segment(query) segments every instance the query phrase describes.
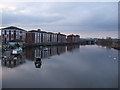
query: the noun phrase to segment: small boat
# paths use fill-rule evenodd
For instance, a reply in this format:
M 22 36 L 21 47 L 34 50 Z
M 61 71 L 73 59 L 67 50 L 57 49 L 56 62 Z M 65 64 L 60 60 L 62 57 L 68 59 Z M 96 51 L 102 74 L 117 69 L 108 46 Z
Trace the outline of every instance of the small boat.
M 41 58 L 40 57 L 36 57 L 35 63 L 35 67 L 38 68 L 42 67 L 41 66 Z

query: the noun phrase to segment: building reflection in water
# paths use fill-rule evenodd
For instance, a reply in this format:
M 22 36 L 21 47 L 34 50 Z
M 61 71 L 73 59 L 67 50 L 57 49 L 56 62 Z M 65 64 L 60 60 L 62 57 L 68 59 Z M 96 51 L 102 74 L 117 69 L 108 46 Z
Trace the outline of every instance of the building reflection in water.
M 79 48 L 79 45 L 70 45 L 66 46 L 53 46 L 41 47 L 43 46 L 37 47 L 33 47 L 35 48 L 31 47 L 33 48 L 28 47 L 23 50 L 26 52 L 16 56 L 5 54 L 7 53 L 3 53 L 2 58 L 3 56 L 2 61 L 2 65 L 8 67 L 12 68 L 17 66 L 19 65 L 23 65 L 21 64 L 25 63 L 25 60 L 29 60 L 34 62 L 35 68 L 41 68 L 42 62 L 43 59 L 48 58 L 55 55 L 60 55 L 66 52 L 67 51 L 72 52 L 74 50 Z
M 74 50 L 79 48 L 79 45 L 70 45 L 68 46 L 67 47 L 67 51 L 72 52 Z
M 49 46 L 47 47 L 41 47 L 31 48 L 27 48 L 25 49 L 26 55 L 26 59 L 29 60 L 35 61 L 36 57 L 40 57 L 41 59 L 48 58 L 51 56 L 58 55 L 62 54 L 62 53 L 66 52 L 66 46 Z
M 17 66 L 22 65 L 24 62 L 25 64 L 25 55 L 23 53 L 18 55 L 11 55 L 9 51 L 9 54 L 8 51 L 6 55 L 6 52 L 3 52 L 2 57 L 2 61 L 1 59 L 2 64 L 1 62 L 2 66 L 5 66 L 9 68 L 13 68 Z

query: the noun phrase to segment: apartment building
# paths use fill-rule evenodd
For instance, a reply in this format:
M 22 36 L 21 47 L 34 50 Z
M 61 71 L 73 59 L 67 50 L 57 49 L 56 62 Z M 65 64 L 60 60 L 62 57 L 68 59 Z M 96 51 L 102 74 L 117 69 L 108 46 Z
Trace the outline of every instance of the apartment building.
M 72 43 L 79 42 L 80 38 L 80 36 L 79 35 L 75 35 L 71 34 L 73 35 L 68 35 L 67 38 L 67 42 Z
M 23 29 L 17 27 L 11 26 L 10 27 L 2 28 L 1 31 L 2 38 L 2 42 L 3 46 L 5 44 L 11 43 L 9 44 L 15 44 L 15 42 L 19 42 L 17 43 L 21 42 L 19 43 L 25 43 L 26 35 L 26 33 L 27 31 Z

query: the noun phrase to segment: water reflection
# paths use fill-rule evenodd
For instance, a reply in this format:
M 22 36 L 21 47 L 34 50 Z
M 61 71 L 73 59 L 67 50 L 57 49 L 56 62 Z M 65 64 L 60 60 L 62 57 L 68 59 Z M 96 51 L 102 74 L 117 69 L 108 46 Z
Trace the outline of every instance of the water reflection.
M 46 58 L 51 57 L 49 56 L 59 55 L 65 52 L 66 52 L 66 46 L 51 46 L 47 47 L 41 47 L 31 48 L 27 48 L 25 49 L 26 55 L 26 59 L 34 61 L 36 57 L 39 57 L 43 59 Z
M 5 88 L 117 88 L 118 86 L 118 51 L 113 49 L 108 50 L 105 48 L 93 45 L 84 46 L 74 46 L 61 46 L 43 47 L 29 48 L 25 48 L 24 53 L 22 56 L 25 56 L 25 64 L 20 64 L 19 67 L 16 67 L 12 69 L 6 68 L 6 66 L 2 68 L 3 73 L 2 74 L 2 87 Z M 4 54 L 6 60 L 7 55 L 9 56 L 8 54 Z
M 15 54 L 11 54 L 11 51 L 4 51 L 2 55 L 2 61 L 1 59 L 2 63 L 2 66 L 7 66 L 5 67 L 11 68 L 21 65 L 27 61 L 24 60 L 29 60 L 34 62 L 35 68 L 41 68 L 42 63 L 42 59 L 49 58 L 52 56 L 56 55 L 60 55 L 66 52 L 67 51 L 71 52 L 76 49 L 79 48 L 79 45 L 70 45 L 68 46 L 53 46 L 41 47 L 43 46 L 37 47 L 32 47 L 34 48 L 29 47 L 25 48 L 24 51 L 19 54 L 15 55 L 17 54 L 13 55 Z
M 12 55 L 14 56 L 10 55 L 12 56 L 7 57 L 9 56 L 3 56 L 2 59 L 2 65 L 8 67 L 8 68 L 12 68 L 23 64 L 24 62 L 25 64 L 25 59 L 24 55 L 20 55 L 16 56 Z
M 79 47 L 79 45 L 77 45 L 71 46 L 73 45 L 67 47 L 67 51 L 71 52 L 75 49 L 78 49 Z

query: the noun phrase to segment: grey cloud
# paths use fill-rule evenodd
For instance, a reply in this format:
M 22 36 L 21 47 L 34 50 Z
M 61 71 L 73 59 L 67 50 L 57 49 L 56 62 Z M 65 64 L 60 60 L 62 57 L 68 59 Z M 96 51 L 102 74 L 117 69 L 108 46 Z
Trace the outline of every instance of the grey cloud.
M 4 26 L 9 25 L 13 25 L 11 24 L 17 25 L 22 27 L 26 27 L 41 28 L 56 32 L 68 32 L 79 33 L 84 31 L 86 33 L 100 31 L 104 31 L 108 32 L 113 31 L 117 31 L 117 20 L 118 22 L 117 13 L 117 3 L 113 2 L 105 2 L 101 3 L 85 2 L 86 3 L 80 2 L 76 2 L 72 3 L 68 2 L 56 3 L 43 3 L 37 2 L 39 3 L 14 3 L 12 6 L 16 7 L 16 9 L 12 11 L 13 10 L 4 10 L 2 20 L 3 18 L 3 24 Z

